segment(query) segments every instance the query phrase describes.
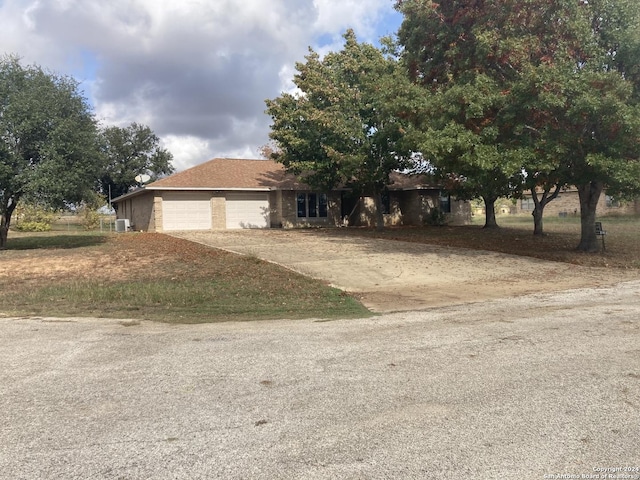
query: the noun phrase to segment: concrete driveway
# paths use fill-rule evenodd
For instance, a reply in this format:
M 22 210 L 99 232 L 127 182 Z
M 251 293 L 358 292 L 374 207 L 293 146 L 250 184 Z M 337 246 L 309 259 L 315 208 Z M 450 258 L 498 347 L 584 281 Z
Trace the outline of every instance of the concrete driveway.
M 358 237 L 345 229 L 315 229 L 311 230 L 238 230 L 211 232 L 181 232 L 174 235 L 204 244 L 234 252 L 253 256 L 282 265 L 295 271 L 325 281 L 358 297 L 364 305 L 376 312 L 406 311 L 538 292 L 555 291 L 588 286 L 604 286 L 633 278 L 624 272 L 601 269 L 582 268 L 572 265 L 490 252 L 432 246 L 405 242 Z
M 32 319 L 0 318 L 0 479 L 35 479 L 228 479 L 449 479 L 640 478 L 640 281 L 614 287 L 529 296 L 413 312 L 388 314 L 360 320 L 314 321 L 277 321 L 178 326 L 99 319 Z

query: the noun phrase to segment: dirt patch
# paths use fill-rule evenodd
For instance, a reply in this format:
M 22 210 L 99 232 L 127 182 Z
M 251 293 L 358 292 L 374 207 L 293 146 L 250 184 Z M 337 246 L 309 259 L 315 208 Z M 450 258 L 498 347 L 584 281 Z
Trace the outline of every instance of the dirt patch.
M 0 253 L 0 281 L 4 288 L 0 292 L 0 301 L 3 311 L 19 315 L 73 316 L 82 315 L 130 319 L 150 319 L 175 323 L 212 322 L 235 320 L 260 320 L 278 318 L 341 318 L 369 316 L 369 312 L 351 296 L 304 276 L 252 257 L 233 254 L 189 241 L 155 233 L 134 233 L 122 235 L 113 235 L 103 242 L 84 242 L 84 246 L 76 247 L 64 237 L 14 244 L 13 250 Z
M 115 244 L 92 249 L 54 249 L 17 250 L 3 251 L 0 263 L 0 282 L 9 279 L 23 281 L 48 279 L 53 280 L 72 277 L 76 279 L 109 279 L 130 274 L 134 271 L 146 269 L 159 259 L 152 256 L 139 256 L 123 242 L 115 242 Z
M 350 293 L 372 310 L 378 312 L 405 311 L 535 293 L 567 290 L 576 288 L 608 286 L 640 277 L 638 270 L 589 267 L 493 252 L 360 236 L 346 229 L 321 230 L 254 230 L 180 233 L 175 235 L 206 245 L 263 259 L 325 282 Z M 115 236 L 111 242 L 89 249 L 8 250 L 0 253 L 0 281 L 6 291 L 70 279 L 106 281 L 116 278 L 136 279 L 153 271 L 156 277 L 180 278 L 182 274 L 190 276 L 209 271 L 204 266 L 218 263 L 221 253 L 211 249 L 205 256 L 201 246 L 191 242 L 165 242 L 166 236 L 155 234 Z M 237 275 L 242 272 L 216 270 L 218 276 Z M 198 271 L 194 273 L 193 265 L 199 265 Z
M 183 232 L 176 235 L 196 242 L 274 262 L 301 273 L 323 280 L 356 296 L 369 308 L 378 312 L 404 311 L 534 293 L 566 290 L 575 288 L 607 286 L 640 277 L 638 271 L 588 267 L 486 251 L 453 248 L 384 239 L 365 238 L 340 230 L 244 230 L 212 232 Z
M 0 264 L 0 278 L 12 277 L 17 274 L 24 280 L 31 278 L 48 279 L 62 278 L 72 276 L 76 278 L 107 278 L 123 274 L 126 270 L 127 261 L 116 258 L 107 253 L 90 252 L 74 253 L 72 262 L 67 254 L 50 254 L 45 258 L 38 256 L 29 261 L 29 257 L 19 256 L 3 260 Z

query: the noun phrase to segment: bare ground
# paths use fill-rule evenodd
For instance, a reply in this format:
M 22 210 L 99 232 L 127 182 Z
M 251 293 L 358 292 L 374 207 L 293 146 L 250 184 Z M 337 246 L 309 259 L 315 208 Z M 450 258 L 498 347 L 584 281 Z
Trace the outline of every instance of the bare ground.
M 356 296 L 369 308 L 377 312 L 406 311 L 506 297 L 587 287 L 601 287 L 639 278 L 639 271 L 581 266 L 487 251 L 429 245 L 384 239 L 367 238 L 353 235 L 343 229 L 328 230 L 252 230 L 209 232 L 181 232 L 174 235 L 206 245 L 256 257 L 279 264 L 298 272 L 323 280 Z

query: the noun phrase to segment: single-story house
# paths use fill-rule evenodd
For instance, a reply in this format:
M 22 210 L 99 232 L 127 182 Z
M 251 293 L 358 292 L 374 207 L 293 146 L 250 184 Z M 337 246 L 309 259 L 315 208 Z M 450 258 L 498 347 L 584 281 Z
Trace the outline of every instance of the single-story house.
M 373 225 L 375 212 L 371 198 L 355 196 L 349 189 L 338 189 L 326 192 L 317 191 L 302 183 L 293 175 L 287 173 L 282 165 L 270 160 L 225 159 L 217 158 L 152 183 L 114 199 L 112 203 L 116 206 L 118 219 L 127 220 L 132 229 L 153 232 L 253 228 L 271 228 L 312 226 Z M 385 223 L 389 225 L 424 225 L 432 208 L 440 208 L 448 215 L 451 223 L 466 224 L 471 216 L 469 203 L 456 201 L 443 194 L 439 188 L 428 184 L 428 178 L 394 173 L 391 184 L 383 197 Z

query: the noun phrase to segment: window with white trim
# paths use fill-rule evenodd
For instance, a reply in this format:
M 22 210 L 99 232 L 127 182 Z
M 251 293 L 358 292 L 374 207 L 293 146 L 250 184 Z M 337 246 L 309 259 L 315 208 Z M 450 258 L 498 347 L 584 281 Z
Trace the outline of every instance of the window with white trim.
M 297 193 L 297 218 L 326 218 L 328 215 L 328 196 L 324 193 L 317 193 L 314 192 L 310 193 Z
M 524 196 L 520 201 L 521 201 L 521 210 L 524 211 L 530 211 L 532 212 L 535 208 L 535 203 L 532 197 L 528 196 Z
M 446 213 L 451 213 L 451 196 L 447 193 L 443 191 L 441 191 L 439 195 L 439 208 L 441 212 Z

